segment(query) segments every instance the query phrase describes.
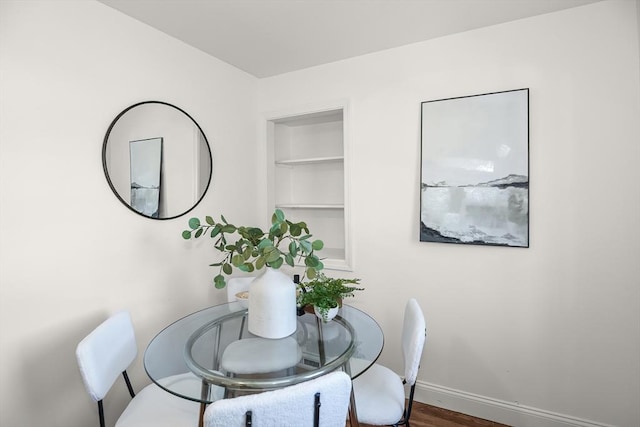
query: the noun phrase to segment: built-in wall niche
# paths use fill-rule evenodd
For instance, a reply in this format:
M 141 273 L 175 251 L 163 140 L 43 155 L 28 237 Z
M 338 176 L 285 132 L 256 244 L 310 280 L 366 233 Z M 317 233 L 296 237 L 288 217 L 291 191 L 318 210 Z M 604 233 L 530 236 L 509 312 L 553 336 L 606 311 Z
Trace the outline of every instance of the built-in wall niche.
M 345 155 L 347 139 L 346 134 L 346 106 L 273 117 L 267 120 L 268 171 L 269 183 L 268 197 L 269 209 L 271 213 L 276 207 L 282 210 L 292 222 L 306 221 L 314 237 L 323 240 L 325 247 L 318 253 L 327 269 L 351 270 L 351 257 L 349 243 L 347 159 Z

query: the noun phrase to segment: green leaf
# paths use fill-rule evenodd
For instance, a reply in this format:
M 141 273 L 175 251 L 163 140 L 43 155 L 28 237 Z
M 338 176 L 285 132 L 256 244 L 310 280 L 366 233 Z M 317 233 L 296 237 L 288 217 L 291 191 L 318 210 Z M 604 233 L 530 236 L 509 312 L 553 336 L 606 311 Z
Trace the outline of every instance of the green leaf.
M 311 234 L 307 234 L 299 238 L 299 240 L 307 240 L 311 238 L 312 236 Z
M 224 276 L 220 275 L 218 275 L 214 277 L 214 285 L 217 289 L 221 289 L 225 287 L 226 284 Z
M 210 236 L 212 238 L 216 237 L 220 232 L 221 230 L 221 228 L 219 224 L 216 224 L 212 229 Z
M 286 222 L 282 222 L 280 226 L 280 231 L 282 235 L 286 234 L 288 232 L 289 228 L 288 224 Z
M 305 258 L 305 265 L 309 267 L 314 267 L 314 268 L 318 265 L 319 259 L 314 255 L 310 255 Z
M 270 264 L 275 261 L 275 260 L 280 259 L 281 254 L 279 250 L 275 248 L 270 248 L 265 251 L 265 256 L 266 262 Z
M 311 244 L 309 241 L 305 240 L 300 240 L 299 244 L 303 252 L 308 255 L 309 254 L 313 251 L 312 250 Z
M 248 246 L 244 249 L 244 250 L 242 254 L 243 256 L 243 258 L 246 262 L 252 255 L 252 247 Z
M 235 226 L 231 224 L 227 224 L 222 227 L 221 231 L 225 233 L 233 233 L 236 231 L 236 227 Z
M 313 280 L 316 276 L 316 270 L 312 267 L 307 267 L 306 271 L 306 275 L 308 279 Z
M 285 216 L 282 210 L 278 209 L 276 209 L 274 213 L 278 221 L 283 221 L 285 220 Z
M 182 233 L 182 235 L 183 239 L 187 240 L 191 238 L 191 231 L 187 230 L 184 230 Z
M 263 268 L 265 264 L 265 259 L 263 256 L 259 256 L 255 261 L 255 268 L 259 270 Z
M 226 224 L 228 224 L 227 220 L 225 219 L 224 215 L 221 215 L 221 220 Z
M 203 234 L 204 230 L 203 228 L 198 228 L 200 229 L 197 229 L 195 234 L 195 238 L 198 238 Z
M 248 272 L 250 272 L 249 273 L 254 271 L 254 267 L 252 263 L 246 263 L 242 266 L 247 270 L 242 270 Z
M 222 267 L 223 272 L 228 275 L 230 275 L 232 272 L 232 266 L 228 263 L 224 263 Z
M 262 250 L 268 247 L 273 247 L 274 245 L 273 241 L 267 238 L 266 238 L 264 239 L 263 239 L 259 242 L 258 247 L 261 251 Z
M 323 249 L 324 245 L 323 241 L 321 240 L 316 240 L 312 242 L 312 246 L 313 250 L 319 250 Z
M 271 262 L 269 262 L 269 266 L 275 269 L 278 269 L 283 263 L 283 259 L 281 258 L 277 258 L 275 261 Z
M 290 254 L 286 254 L 285 257 L 285 262 L 292 267 L 294 267 L 295 263 L 294 262 L 294 257 Z
M 244 259 L 242 255 L 238 254 L 234 254 L 232 257 L 231 262 L 234 267 L 239 267 L 244 263 Z
M 212 217 L 210 216 L 206 216 L 205 219 L 206 223 L 213 226 L 214 224 L 215 226 L 215 223 Z
M 300 235 L 302 231 L 301 227 L 297 224 L 291 224 L 289 228 L 290 228 L 290 232 L 292 236 L 296 237 L 300 236 Z
M 298 252 L 298 247 L 295 241 L 291 241 L 289 244 L 289 253 L 292 257 L 296 257 Z
M 271 227 L 269 233 L 270 235 L 279 236 L 280 236 L 280 223 L 274 223 Z
M 194 230 L 200 227 L 200 222 L 199 218 L 190 218 L 188 222 L 189 226 L 192 230 Z

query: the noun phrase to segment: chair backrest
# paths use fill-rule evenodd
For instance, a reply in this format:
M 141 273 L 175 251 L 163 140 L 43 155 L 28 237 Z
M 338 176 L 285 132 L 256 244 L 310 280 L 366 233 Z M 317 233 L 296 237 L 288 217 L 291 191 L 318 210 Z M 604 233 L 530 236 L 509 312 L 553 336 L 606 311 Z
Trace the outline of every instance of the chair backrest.
M 402 336 L 402 351 L 404 362 L 404 375 L 406 383 L 411 386 L 415 384 L 422 354 L 426 338 L 426 322 L 422 311 L 416 299 L 411 297 L 405 306 Z
M 130 314 L 126 312 L 119 312 L 102 323 L 80 342 L 76 349 L 76 355 L 81 374 L 88 392 L 92 399 L 97 402 L 102 400 L 114 383 L 117 377 L 128 368 L 137 355 L 137 346 Z
M 226 287 L 227 293 L 227 302 L 232 302 L 236 301 L 236 294 L 239 292 L 245 291 L 249 289 L 251 283 L 256 277 L 241 277 L 239 278 L 228 278 Z
M 336 371 L 312 380 L 277 390 L 216 401 L 206 408 L 204 421 L 205 427 L 246 427 L 247 411 L 251 412 L 251 422 L 257 427 L 296 427 L 317 425 L 321 427 L 344 427 L 350 398 L 351 382 L 349 375 L 341 371 Z M 320 397 L 319 424 L 314 424 L 314 417 L 316 404 L 315 397 L 318 392 Z

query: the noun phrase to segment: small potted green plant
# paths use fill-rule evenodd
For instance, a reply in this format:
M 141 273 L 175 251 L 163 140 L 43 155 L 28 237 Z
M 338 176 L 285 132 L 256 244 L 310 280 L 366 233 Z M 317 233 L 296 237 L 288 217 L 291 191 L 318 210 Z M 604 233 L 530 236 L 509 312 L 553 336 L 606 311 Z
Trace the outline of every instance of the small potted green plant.
M 321 239 L 312 240 L 307 224 L 303 222 L 294 223 L 286 219 L 284 214 L 280 209 L 276 209 L 272 216 L 272 223 L 269 231 L 265 232 L 258 227 L 252 226 L 237 226 L 230 223 L 221 215 L 221 221 L 217 222 L 210 216 L 205 217 L 204 223 L 198 218 L 190 218 L 188 224 L 190 229 L 182 231 L 182 237 L 186 239 L 197 238 L 208 235 L 215 240 L 214 247 L 223 254 L 222 260 L 209 265 L 220 268 L 219 272 L 214 278 L 214 286 L 219 289 L 226 287 L 225 275 L 230 276 L 235 268 L 248 273 L 267 267 L 278 269 L 285 263 L 294 268 L 296 261 L 305 265 L 305 278 L 314 279 L 317 273 L 325 267 L 314 251 L 320 251 L 324 245 Z
M 337 313 L 338 308 L 340 307 L 344 298 L 354 296 L 354 292 L 365 289 L 355 286 L 360 283 L 360 279 L 329 278 L 322 273 L 318 273 L 315 278 L 301 284 L 301 291 L 298 296 L 297 301 L 299 306 L 313 306 L 316 314 L 326 322 L 332 319 Z

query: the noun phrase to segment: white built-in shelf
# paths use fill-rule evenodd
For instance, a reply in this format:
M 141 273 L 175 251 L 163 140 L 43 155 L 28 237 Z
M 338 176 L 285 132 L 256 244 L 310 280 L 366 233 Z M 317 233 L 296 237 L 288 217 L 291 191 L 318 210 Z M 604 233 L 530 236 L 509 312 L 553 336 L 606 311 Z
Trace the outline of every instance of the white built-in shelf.
M 328 265 L 330 268 L 332 263 L 336 263 L 336 261 L 342 260 L 344 263 L 345 255 L 345 250 L 341 248 L 332 248 L 324 247 L 323 249 L 317 252 L 318 257 L 322 260 L 324 264 Z
M 306 158 L 286 160 L 280 160 L 274 161 L 278 165 L 288 165 L 292 166 L 310 164 L 332 163 L 335 162 L 344 162 L 344 156 L 335 156 L 331 157 Z
M 348 182 L 346 182 L 348 162 L 347 158 L 345 125 L 347 117 L 345 104 L 324 109 L 274 117 L 267 120 L 267 177 L 268 187 L 267 198 L 269 210 L 280 209 L 285 213 L 286 218 L 294 222 L 304 221 L 308 226 L 313 237 L 324 241 L 324 249 L 317 254 L 323 259 L 324 267 L 330 269 L 351 270 L 351 258 L 349 241 Z
M 344 209 L 344 204 L 276 204 L 276 208 L 287 209 L 335 209 L 337 210 Z

